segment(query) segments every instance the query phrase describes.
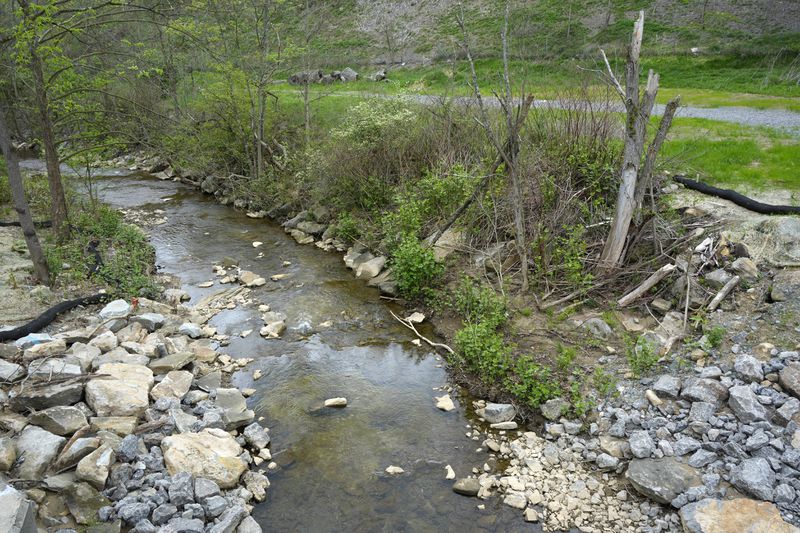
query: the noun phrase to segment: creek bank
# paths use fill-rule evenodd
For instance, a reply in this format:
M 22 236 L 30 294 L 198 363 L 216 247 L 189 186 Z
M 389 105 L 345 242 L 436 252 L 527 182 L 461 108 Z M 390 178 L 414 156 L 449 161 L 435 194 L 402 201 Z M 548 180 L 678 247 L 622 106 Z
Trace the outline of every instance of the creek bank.
M 692 410 L 702 410 L 702 403 L 715 405 L 718 397 L 733 396 L 735 405 L 767 406 L 767 412 L 777 406 L 762 398 L 763 392 L 750 384 L 751 391 L 756 398 L 755 403 L 745 389 L 731 389 L 747 385 L 744 381 L 736 382 L 727 369 L 718 374 L 713 370 L 707 373 L 718 355 L 708 348 L 698 355 L 696 349 L 686 350 L 697 364 L 693 375 L 669 380 L 668 386 L 648 388 L 654 381 L 626 383 L 622 398 L 600 405 L 587 428 L 580 422 L 559 418 L 561 409 L 546 405 L 543 414 L 552 413 L 554 420 L 545 426 L 544 438 L 524 433 L 501 435 L 500 441 L 507 442 L 508 453 L 503 456 L 502 444 L 495 441 L 502 460 L 517 461 L 503 476 L 476 472 L 475 482 L 461 482 L 471 489 L 477 484 L 476 496 L 483 488 L 486 496 L 498 491 L 506 496 L 508 505 L 523 512 L 524 517 L 541 521 L 549 528 L 560 528 L 575 524 L 574 520 L 581 519 L 581 529 L 592 530 L 596 526 L 603 530 L 604 525 L 593 524 L 591 516 L 598 513 L 594 506 L 615 510 L 616 515 L 606 515 L 605 520 L 611 520 L 618 529 L 631 530 L 639 525 L 644 525 L 654 531 L 677 531 L 681 526 L 688 530 L 687 521 L 702 523 L 696 516 L 716 507 L 711 504 L 720 498 L 738 494 L 737 485 L 729 482 L 730 472 L 740 464 L 745 465 L 745 459 L 730 455 L 722 448 L 728 441 L 739 442 L 744 438 L 738 435 L 752 436 L 748 431 L 760 430 L 771 439 L 783 439 L 784 443 L 791 440 L 784 431 L 773 431 L 757 425 L 763 415 L 756 413 L 754 421 L 748 421 L 748 415 L 735 414 L 733 406 L 720 401 L 720 427 L 708 427 L 688 424 L 684 427 L 684 419 L 691 415 Z M 553 448 L 546 445 L 553 444 L 559 456 L 564 449 L 580 458 L 572 460 L 568 455 L 562 465 L 560 456 L 557 465 L 550 465 L 557 475 L 562 473 L 562 466 L 569 473 L 576 463 L 584 464 L 589 457 L 590 464 L 583 473 L 592 477 L 621 489 L 614 494 L 618 505 L 603 496 L 593 503 L 591 491 L 587 503 L 571 495 L 572 486 L 579 481 L 589 486 L 588 477 L 566 477 L 566 483 L 554 481 L 552 490 L 546 489 L 548 496 L 534 505 L 527 495 L 528 482 L 541 483 L 525 463 L 525 459 L 539 460 L 552 454 Z M 298 243 L 315 244 L 318 248 L 346 252 L 346 260 L 351 259 L 357 274 L 360 266 L 376 258 L 363 249 L 346 247 L 329 236 L 325 211 L 301 213 L 300 217 L 288 218 L 292 210 L 290 205 L 268 212 L 248 212 L 254 218 L 269 216 L 287 221 L 286 230 Z M 706 302 L 705 293 L 726 284 L 735 274 L 751 284 L 763 279 L 754 263 L 743 256 L 730 264 L 731 272 L 713 270 L 705 274 L 708 285 L 697 287 L 692 285 L 690 294 L 692 306 Z M 241 199 L 233 200 L 231 191 L 226 191 L 221 181 L 214 178 L 206 178 L 201 181 L 194 179 L 187 180 L 226 204 L 233 203 L 241 209 L 248 209 L 247 203 Z M 763 467 L 764 461 L 749 462 L 743 470 L 753 479 L 765 480 L 769 485 L 783 470 L 784 461 L 778 457 L 780 463 L 755 455 L 747 458 L 764 459 L 772 472 L 772 476 Z M 677 339 L 670 327 L 678 321 L 674 313 L 655 328 L 647 338 L 667 354 L 673 347 Z M 695 449 L 690 457 L 674 458 L 675 454 L 670 455 L 667 446 L 676 447 L 688 428 L 703 450 Z M 653 487 L 652 479 L 667 480 L 681 478 L 676 472 L 692 480 L 697 479 L 692 474 L 699 475 L 704 488 L 707 475 L 712 487 L 703 489 L 700 485 L 676 483 L 664 490 L 661 486 Z M 684 278 L 688 268 L 705 267 L 704 249 L 696 258 L 692 253 L 685 263 L 687 268 L 682 270 Z M 651 409 L 670 405 L 669 391 L 677 397 L 675 404 L 679 410 L 667 416 L 658 409 L 658 415 Z M 760 370 L 749 361 L 742 361 L 737 365 L 750 375 L 758 376 Z M 678 294 L 686 292 L 686 283 L 677 279 L 671 292 Z M 667 299 L 662 298 L 657 309 L 668 314 L 672 306 Z M 666 419 L 663 427 L 651 425 L 649 419 L 655 416 Z M 724 301 L 721 307 L 727 313 L 736 311 L 736 306 Z M 774 291 L 778 298 L 770 297 L 775 301 L 788 298 L 782 288 Z M 637 490 L 654 502 L 640 501 L 633 494 Z M 783 505 L 786 520 L 795 520 L 795 514 L 785 511 L 792 505 Z M 522 477 L 522 481 L 507 480 L 507 487 L 500 480 L 504 477 Z M 517 448 L 522 455 L 513 452 L 510 443 L 519 441 Z M 663 505 L 681 507 L 679 515 Z M 755 293 L 748 289 L 741 299 L 745 300 Z M 594 328 L 607 337 L 609 328 Z M 712 435 L 719 439 L 724 429 L 724 442 L 711 440 Z M 620 476 L 634 465 L 627 480 Z M 751 498 L 766 496 L 752 491 L 748 494 Z M 608 437 L 624 441 L 618 447 Z M 762 366 L 760 371 L 765 377 L 770 373 Z M 636 333 L 642 333 L 646 328 L 637 326 Z M 736 423 L 735 429 L 728 429 L 726 424 Z M 682 507 L 694 504 L 684 514 Z M 666 441 L 665 451 L 660 448 L 661 441 Z M 608 451 L 600 447 L 601 443 L 608 446 Z M 714 486 L 715 475 L 721 480 Z M 737 351 L 744 350 L 740 342 Z M 598 425 L 592 434 L 592 424 Z M 480 476 L 486 476 L 481 486 Z M 664 431 L 669 432 L 670 437 L 665 437 Z M 725 418 L 732 413 L 734 418 Z M 487 462 L 490 471 L 494 468 Z M 584 320 L 578 326 L 589 322 Z M 768 505 L 759 507 L 771 509 Z M 554 474 L 547 473 L 548 479 Z M 624 417 L 625 423 L 619 424 Z
M 251 359 L 233 359 L 216 349 L 229 340 L 206 323 L 221 310 L 251 303 L 249 288 L 220 291 L 190 307 L 181 304 L 184 294 L 176 289 L 167 289 L 171 305 L 143 298 L 112 301 L 96 314 L 85 311 L 51 334 L 34 334 L 2 346 L 0 364 L 3 374 L 0 451 L 4 505 L 0 518 L 1 531 L 35 532 L 34 522 L 49 529 L 71 530 L 93 524 L 101 532 L 132 528 L 132 532 L 179 531 L 252 533 L 262 530 L 249 515 L 254 503 L 264 501 L 269 484 L 265 471 L 275 467 L 271 460 L 269 432 L 247 407 L 244 391 L 229 386 L 231 373 L 244 368 Z M 189 325 L 200 329 L 196 338 L 182 333 Z

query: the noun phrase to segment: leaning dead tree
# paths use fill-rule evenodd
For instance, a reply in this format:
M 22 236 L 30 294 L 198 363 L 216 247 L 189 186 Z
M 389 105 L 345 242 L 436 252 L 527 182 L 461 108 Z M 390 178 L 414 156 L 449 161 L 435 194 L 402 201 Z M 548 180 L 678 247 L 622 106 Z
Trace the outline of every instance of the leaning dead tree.
M 10 134 L 6 125 L 6 106 L 0 103 L 0 151 L 5 159 L 14 208 L 17 213 L 20 225 L 33 263 L 35 276 L 42 284 L 49 284 L 50 276 L 47 262 L 39 241 L 25 193 L 17 155 L 11 144 Z
M 518 168 L 520 145 L 520 134 L 534 100 L 533 95 L 526 94 L 520 99 L 515 99 L 512 91 L 509 70 L 508 48 L 509 2 L 506 1 L 504 23 L 502 34 L 503 74 L 503 89 L 501 93 L 494 92 L 494 96 L 499 103 L 504 121 L 502 134 L 493 126 L 479 87 L 477 74 L 470 48 L 464 17 L 463 8 L 457 20 L 464 39 L 462 46 L 471 70 L 471 84 L 480 114 L 479 124 L 484 130 L 489 140 L 497 152 L 497 158 L 491 170 L 481 181 L 478 186 L 462 207 L 457 210 L 454 216 L 459 216 L 472 203 L 483 188 L 502 165 L 512 189 L 512 200 L 514 216 L 514 230 L 517 253 L 519 257 L 522 279 L 521 290 L 525 291 L 528 287 L 528 258 L 524 212 L 524 193 Z M 431 236 L 433 243 L 441 234 Z M 448 220 L 448 226 L 453 222 Z
M 600 49 L 610 82 L 622 100 L 626 114 L 623 157 L 620 173 L 620 183 L 615 212 L 609 233 L 599 260 L 600 270 L 607 271 L 622 265 L 629 231 L 634 217 L 639 218 L 646 193 L 650 190 L 652 198 L 653 174 L 658 153 L 666 137 L 679 102 L 677 97 L 668 103 L 655 136 L 645 153 L 647 130 L 659 87 L 659 76 L 650 69 L 644 93 L 640 89 L 640 56 L 644 25 L 644 11 L 640 11 L 628 50 L 625 73 L 625 88 L 620 84 L 612 69 L 605 52 Z

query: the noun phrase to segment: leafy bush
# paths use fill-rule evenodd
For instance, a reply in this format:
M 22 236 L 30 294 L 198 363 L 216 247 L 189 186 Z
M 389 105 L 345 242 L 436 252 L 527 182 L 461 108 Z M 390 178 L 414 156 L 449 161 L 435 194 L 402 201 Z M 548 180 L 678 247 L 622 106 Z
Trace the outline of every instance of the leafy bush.
M 498 333 L 490 325 L 478 323 L 468 325 L 456 333 L 455 342 L 459 356 L 463 358 L 468 370 L 475 373 L 488 383 L 497 382 L 505 377 L 512 365 L 511 356 L 511 347 L 506 344 L 502 334 Z
M 562 373 L 566 373 L 570 370 L 577 355 L 577 349 L 574 347 L 566 347 L 560 344 L 558 346 L 558 355 L 556 361 L 557 370 Z
M 414 298 L 427 295 L 437 286 L 444 271 L 444 266 L 436 261 L 433 250 L 423 244 L 415 237 L 407 235 L 396 248 L 391 259 L 392 269 L 398 285 L 399 293 L 408 298 Z
M 613 375 L 604 371 L 601 367 L 596 367 L 592 377 L 594 387 L 602 397 L 607 397 L 612 394 L 616 395 L 617 393 L 616 389 L 617 383 Z
M 570 385 L 570 397 L 573 411 L 576 416 L 582 417 L 592 409 L 596 404 L 595 400 L 590 396 L 584 392 L 584 379 L 574 379 Z
M 404 102 L 397 100 L 388 100 L 380 102 L 370 101 L 357 104 L 350 109 L 341 126 L 331 131 L 331 137 L 336 140 L 341 140 L 351 144 L 365 148 L 375 148 L 385 142 L 386 136 L 408 130 L 416 119 L 416 115 Z
M 476 284 L 472 279 L 464 277 L 456 290 L 454 301 L 455 307 L 466 323 L 482 323 L 494 328 L 502 326 L 506 322 L 507 304 L 506 299 L 501 295 L 497 294 L 491 287 Z
M 535 362 L 530 356 L 522 355 L 515 360 L 512 366 L 512 373 L 505 381 L 506 388 L 521 401 L 531 408 L 535 408 L 550 399 L 560 396 L 561 390 L 557 380 L 553 378 L 550 369 Z
M 659 359 L 655 345 L 645 337 L 639 337 L 635 344 L 627 346 L 627 357 L 630 368 L 636 377 L 640 376 L 647 373 L 653 369 Z
M 726 331 L 724 327 L 720 326 L 715 326 L 707 333 L 707 337 L 709 345 L 713 348 L 719 347 L 722 343 Z
M 95 266 L 95 255 L 86 249 L 90 242 L 96 241 L 103 264 L 95 276 L 102 280 L 112 294 L 118 296 L 138 296 L 155 297 L 159 292 L 151 277 L 154 260 L 154 251 L 147 240 L 147 236 L 136 227 L 125 223 L 119 213 L 111 208 L 102 204 L 93 204 L 78 212 L 73 214 L 74 231 L 70 241 L 57 245 L 48 243 L 45 247 L 45 251 L 51 271 L 57 283 L 81 283 L 89 278 L 89 273 Z
M 50 197 L 48 181 L 45 175 L 39 174 L 31 176 L 26 176 L 23 180 L 23 184 L 26 196 L 32 215 L 35 220 L 50 220 Z M 17 220 L 16 212 L 13 209 L 10 185 L 8 178 L 4 174 L 0 176 L 0 205 L 8 212 L 1 215 L 4 217 L 11 217 L 11 220 Z M 0 157 L 0 169 L 5 173 L 4 161 Z M 67 195 L 72 196 L 69 191 L 67 189 Z
M 347 212 L 342 212 L 339 216 L 335 226 L 336 236 L 348 242 L 352 242 L 358 239 L 361 234 L 358 223 L 351 213 Z

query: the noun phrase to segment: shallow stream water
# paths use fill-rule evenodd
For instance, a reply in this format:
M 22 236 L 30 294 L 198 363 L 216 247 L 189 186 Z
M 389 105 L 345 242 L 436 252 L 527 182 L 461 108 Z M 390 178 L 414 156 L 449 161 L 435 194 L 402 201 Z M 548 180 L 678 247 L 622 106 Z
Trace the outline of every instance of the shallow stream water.
M 449 380 L 440 357 L 411 343 L 413 335 L 390 316 L 389 305 L 346 268 L 340 255 L 297 244 L 274 223 L 252 219 L 182 184 L 129 175 L 100 181 L 100 198 L 118 208 L 163 209 L 168 223 L 149 228 L 159 265 L 166 273 L 178 275 L 193 301 L 230 285 L 199 289 L 197 283 L 215 279 L 211 267 L 227 256 L 238 260 L 241 267 L 266 277 L 280 273 L 290 274 L 286 279 L 253 290 L 252 299 L 287 315 L 288 329 L 280 339 L 266 340 L 257 335 L 262 322 L 256 305 L 221 312 L 210 323 L 232 338 L 231 344 L 222 350 L 236 357 L 250 357 L 256 360 L 233 378 L 238 386 L 258 389 L 248 402 L 271 432 L 273 458 L 281 467 L 268 475 L 272 484 L 265 503 L 257 505 L 252 515 L 267 532 L 390 531 L 539 531 L 538 526 L 523 523 L 521 513 L 493 499 L 484 502 L 452 493 L 452 481 L 445 480 L 445 465 L 451 464 L 458 477 L 466 477 L 489 456 L 476 450 L 481 443 L 467 438 L 469 401 L 464 398 L 456 411 L 445 413 L 435 408 L 434 397 Z M 345 396 L 349 405 L 343 409 L 320 409 L 325 398 Z M 390 464 L 404 468 L 405 474 L 390 477 L 383 472 Z M 252 371 L 261 368 L 264 377 L 253 382 Z M 244 339 L 237 335 L 248 328 L 254 332 Z M 265 243 L 254 249 L 253 240 Z

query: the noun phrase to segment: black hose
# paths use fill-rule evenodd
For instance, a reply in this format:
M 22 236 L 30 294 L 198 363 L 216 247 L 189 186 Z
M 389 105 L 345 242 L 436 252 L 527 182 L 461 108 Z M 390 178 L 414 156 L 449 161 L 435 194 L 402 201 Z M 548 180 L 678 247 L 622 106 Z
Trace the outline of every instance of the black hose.
M 686 187 L 708 195 L 719 197 L 730 201 L 748 210 L 767 215 L 796 214 L 800 214 L 800 206 L 776 205 L 766 204 L 752 199 L 732 190 L 719 188 L 712 186 L 681 176 L 674 176 L 673 180 L 684 185 Z
M 9 221 L 11 222 L 4 221 L 0 221 L 0 227 L 21 227 L 20 222 L 16 221 Z M 35 227 L 40 228 L 48 228 L 52 227 L 52 221 L 34 221 Z
M 60 314 L 82 305 L 88 305 L 100 303 L 108 299 L 110 294 L 104 293 L 97 294 L 88 296 L 62 302 L 50 308 L 31 321 L 23 325 L 11 330 L 0 331 L 0 342 L 19 339 L 31 333 L 37 332 L 51 323 Z

